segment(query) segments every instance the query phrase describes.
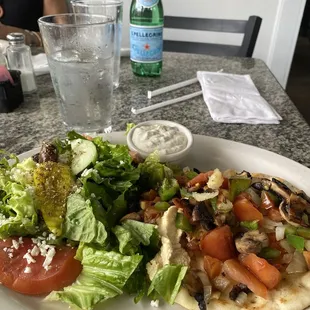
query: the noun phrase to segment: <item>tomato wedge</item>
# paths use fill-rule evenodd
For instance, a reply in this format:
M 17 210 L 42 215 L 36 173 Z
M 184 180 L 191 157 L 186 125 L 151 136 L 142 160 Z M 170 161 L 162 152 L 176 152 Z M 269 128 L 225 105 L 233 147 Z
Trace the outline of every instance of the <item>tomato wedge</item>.
M 220 274 L 222 270 L 222 267 L 223 263 L 219 260 L 210 256 L 206 255 L 205 257 L 204 255 L 204 268 L 208 275 L 211 280 L 212 280 Z
M 190 187 L 195 186 L 198 182 L 200 185 L 204 185 L 208 182 L 209 178 L 213 173 L 213 171 L 209 171 L 207 172 L 201 173 L 197 175 L 197 176 L 192 179 L 187 183 L 188 187 Z
M 278 285 L 281 280 L 281 273 L 275 267 L 270 264 L 264 259 L 259 257 L 252 253 L 248 254 L 239 255 L 239 260 L 243 266 L 244 266 L 254 274 L 268 289 L 272 289 Z
M 305 259 L 309 270 L 310 270 L 310 252 L 307 251 L 303 251 L 303 255 Z
M 74 259 L 76 253 L 76 249 L 66 246 L 58 247 L 51 263 L 49 270 L 45 270 L 42 266 L 45 258 L 39 254 L 38 256 L 33 256 L 36 262 L 34 263 L 27 264 L 27 260 L 23 256 L 35 246 L 30 238 L 23 238 L 23 244 L 20 244 L 18 249 L 12 248 L 12 239 L 18 241 L 18 238 L 10 238 L 5 241 L 0 239 L 0 282 L 8 288 L 20 293 L 30 295 L 37 295 L 46 294 L 54 290 L 59 290 L 73 283 L 81 272 L 82 266 L 80 262 Z M 25 273 L 25 268 L 27 267 L 29 273 Z M 11 259 L 8 254 L 13 254 Z
M 223 267 L 224 273 L 230 278 L 235 281 L 239 283 L 245 284 L 253 293 L 265 299 L 269 298 L 268 297 L 268 291 L 266 286 L 262 283 L 249 271 L 244 267 L 235 259 L 232 259 L 225 261 Z
M 220 227 L 216 228 L 203 237 L 201 241 L 201 249 L 204 255 L 208 255 L 214 258 L 216 258 L 222 261 L 232 258 L 236 256 L 235 245 L 234 247 L 233 236 L 230 227 L 227 225 Z
M 233 205 L 233 209 L 234 213 L 239 221 L 252 221 L 256 220 L 261 221 L 263 220 L 263 214 L 252 204 L 250 200 L 249 200 L 245 197 L 241 195 L 236 198 L 234 203 Z

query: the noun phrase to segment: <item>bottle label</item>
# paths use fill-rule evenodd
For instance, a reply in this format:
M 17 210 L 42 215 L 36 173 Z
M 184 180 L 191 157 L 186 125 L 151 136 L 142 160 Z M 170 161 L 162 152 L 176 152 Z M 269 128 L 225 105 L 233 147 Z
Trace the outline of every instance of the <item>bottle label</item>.
M 137 0 L 138 3 L 144 7 L 145 7 L 149 8 L 154 6 L 158 4 L 159 0 Z
M 163 40 L 163 26 L 159 26 L 155 27 L 151 26 L 150 27 L 146 26 L 139 26 L 131 24 L 130 27 L 130 59 L 135 62 L 154 63 L 162 60 Z

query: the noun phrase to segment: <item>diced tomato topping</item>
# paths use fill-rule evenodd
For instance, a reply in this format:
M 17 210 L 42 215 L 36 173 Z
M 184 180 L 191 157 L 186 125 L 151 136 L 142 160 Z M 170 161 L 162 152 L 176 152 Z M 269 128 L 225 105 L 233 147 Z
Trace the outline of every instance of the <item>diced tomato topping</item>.
M 212 280 L 220 274 L 222 270 L 222 267 L 223 263 L 219 260 L 210 256 L 206 255 L 205 257 L 204 255 L 204 268 L 208 275 L 211 280 Z
M 201 249 L 204 255 L 208 255 L 219 260 L 224 261 L 228 259 L 236 256 L 235 245 L 234 247 L 233 236 L 231 230 L 229 226 L 226 225 L 221 227 L 216 228 L 203 237 L 201 241 Z
M 209 178 L 213 173 L 213 171 L 209 171 L 207 172 L 198 174 L 197 176 L 192 179 L 187 183 L 188 187 L 191 187 L 196 185 L 197 183 L 201 185 L 205 185 L 208 182 Z
M 234 213 L 239 221 L 252 221 L 256 220 L 261 221 L 263 220 L 263 214 L 253 205 L 251 201 L 241 194 L 241 195 L 237 196 L 235 200 L 233 205 L 233 209 Z
M 281 280 L 281 274 L 275 267 L 268 263 L 268 261 L 255 255 L 254 253 L 249 253 L 251 254 L 245 254 L 239 255 L 239 260 L 243 266 L 244 266 L 258 278 L 268 289 L 272 289 L 276 287 L 279 283 Z
M 306 261 L 308 268 L 309 271 L 310 269 L 310 252 L 306 251 L 303 251 L 303 255 Z
M 265 299 L 269 298 L 268 297 L 268 291 L 266 286 L 261 282 L 249 271 L 243 266 L 235 259 L 232 259 L 225 261 L 223 267 L 224 273 L 230 278 L 238 283 L 240 283 L 244 284 L 255 294 Z

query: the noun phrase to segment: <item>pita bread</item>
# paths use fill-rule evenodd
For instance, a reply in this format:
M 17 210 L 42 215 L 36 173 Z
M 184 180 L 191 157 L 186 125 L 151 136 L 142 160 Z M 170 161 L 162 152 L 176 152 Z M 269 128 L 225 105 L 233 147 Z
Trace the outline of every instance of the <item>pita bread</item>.
M 304 310 L 308 307 L 310 307 L 310 272 L 292 275 L 285 275 L 277 288 L 269 292 L 269 300 L 264 299 L 251 293 L 249 294 L 246 302 L 243 306 L 239 306 L 233 301 L 224 296 L 218 292 L 213 295 L 207 307 L 207 310 L 286 310 Z M 182 288 L 177 296 L 176 302 L 185 308 L 191 310 L 199 310 L 199 306 L 195 298 L 191 297 L 185 288 Z M 301 192 L 300 190 L 290 183 L 278 177 L 273 177 L 269 175 L 258 173 L 251 173 L 253 178 L 262 179 L 267 179 L 271 180 L 273 178 L 278 180 L 284 184 L 295 193 Z M 226 177 L 232 177 L 237 175 L 237 172 L 233 170 L 228 170 L 222 173 Z

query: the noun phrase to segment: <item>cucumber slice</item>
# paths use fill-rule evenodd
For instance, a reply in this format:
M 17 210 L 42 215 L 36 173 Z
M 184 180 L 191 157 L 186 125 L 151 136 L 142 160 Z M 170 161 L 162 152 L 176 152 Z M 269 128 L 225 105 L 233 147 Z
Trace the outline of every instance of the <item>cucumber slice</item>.
M 72 154 L 72 158 L 71 169 L 74 175 L 76 175 L 83 171 L 86 168 L 92 163 L 95 164 L 96 160 L 97 162 L 98 155 L 96 147 L 92 141 L 80 139 L 76 139 L 76 140 L 71 141 Z

